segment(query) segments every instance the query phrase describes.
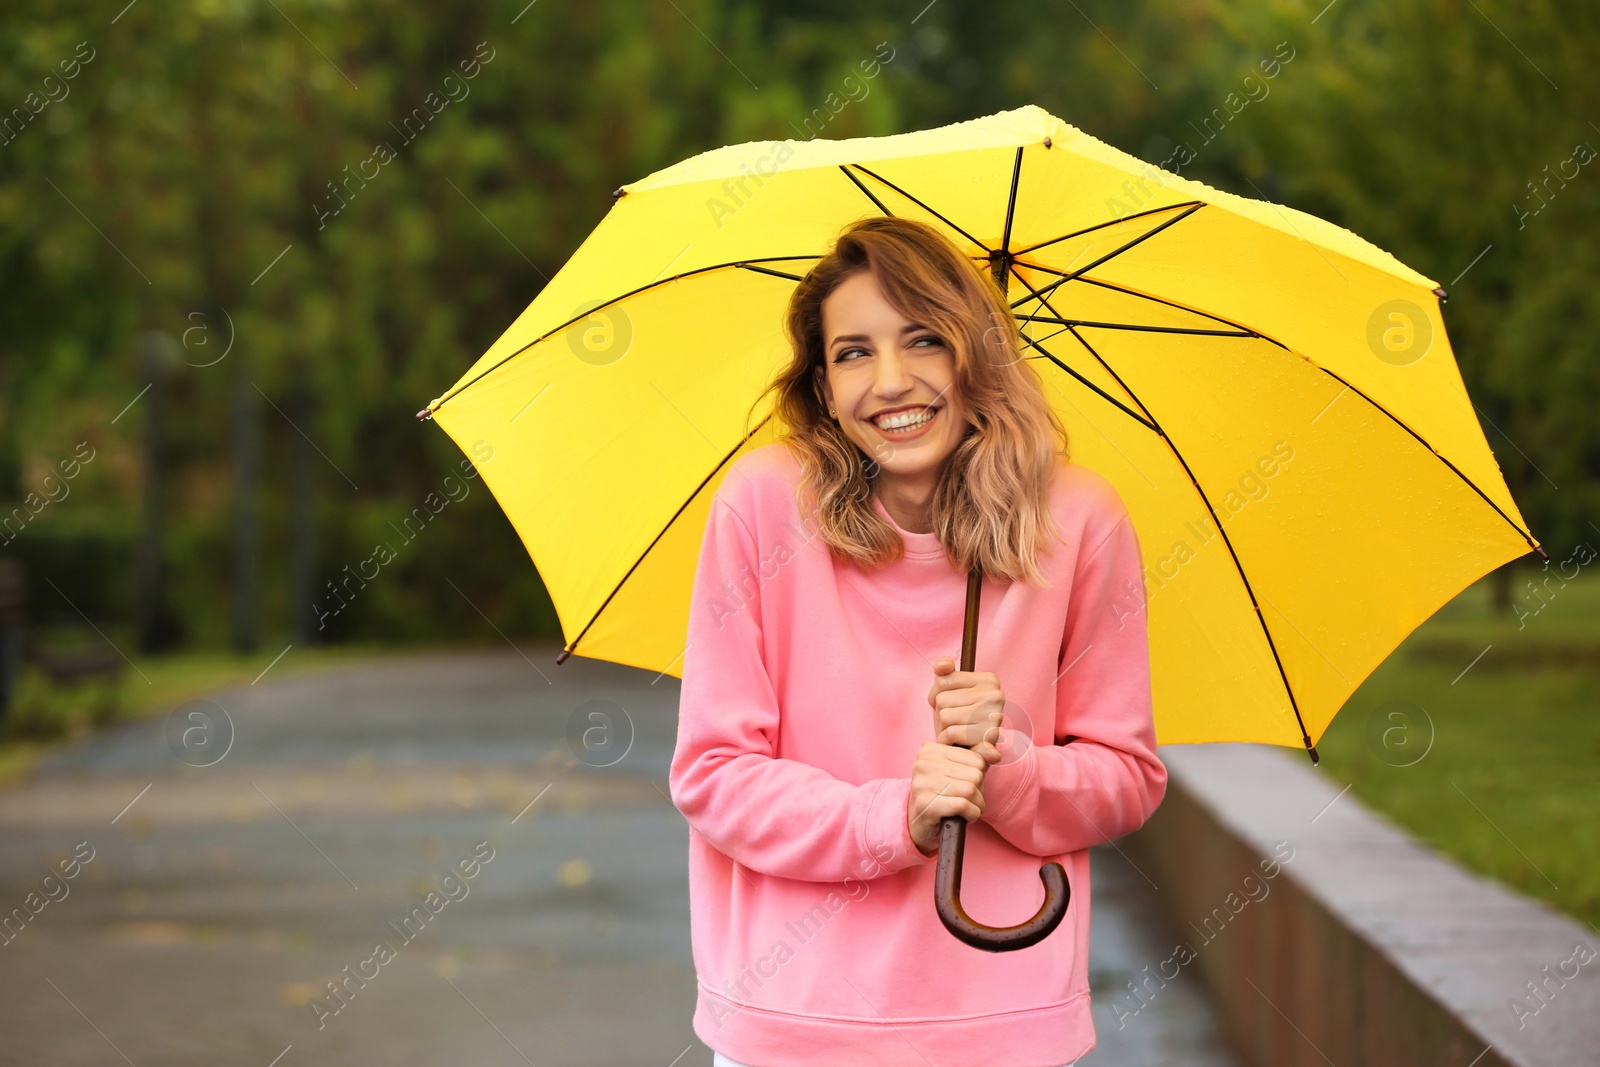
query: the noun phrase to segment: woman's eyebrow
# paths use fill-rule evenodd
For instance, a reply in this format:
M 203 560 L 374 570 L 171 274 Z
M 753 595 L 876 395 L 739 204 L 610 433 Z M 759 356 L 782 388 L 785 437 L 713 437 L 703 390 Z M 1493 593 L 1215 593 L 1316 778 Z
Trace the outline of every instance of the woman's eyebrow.
M 866 342 L 871 340 L 869 336 L 862 334 L 851 334 L 849 335 L 838 335 L 831 340 L 830 346 L 845 342 Z M 903 327 L 900 333 L 904 334 L 929 328 L 917 323 L 912 323 Z

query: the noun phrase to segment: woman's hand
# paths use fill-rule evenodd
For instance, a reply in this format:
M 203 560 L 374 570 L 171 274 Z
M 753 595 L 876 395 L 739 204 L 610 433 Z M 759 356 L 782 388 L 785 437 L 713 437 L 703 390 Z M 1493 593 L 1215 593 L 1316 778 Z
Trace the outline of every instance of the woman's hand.
M 955 669 L 955 660 L 945 655 L 934 664 L 935 679 L 927 697 L 933 710 L 935 741 L 942 744 L 965 746 L 983 758 L 985 767 L 1001 759 L 997 746 L 1005 703 L 1005 698 L 996 675 L 990 672 L 962 672 Z
M 938 847 L 940 822 L 946 816 L 960 816 L 970 822 L 980 817 L 985 806 L 980 785 L 988 763 L 974 750 L 933 742 L 927 742 L 922 745 L 913 768 L 907 811 L 909 834 L 925 857 L 933 855 Z
M 980 787 L 987 767 L 1001 759 L 997 747 L 1005 700 L 996 676 L 989 672 L 956 672 L 954 659 L 942 656 L 935 664 L 935 679 L 927 697 L 933 711 L 935 740 L 922 745 L 914 766 L 907 815 L 911 837 L 925 856 L 937 850 L 940 820 L 948 816 L 960 816 L 970 822 L 981 817 L 984 803 Z

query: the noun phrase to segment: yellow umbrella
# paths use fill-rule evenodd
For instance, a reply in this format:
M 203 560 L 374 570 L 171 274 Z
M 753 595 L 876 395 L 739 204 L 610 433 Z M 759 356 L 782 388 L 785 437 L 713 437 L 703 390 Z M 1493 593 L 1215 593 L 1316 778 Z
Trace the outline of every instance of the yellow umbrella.
M 709 502 L 733 459 L 779 437 L 771 411 L 745 412 L 788 355 L 780 324 L 792 289 L 846 223 L 879 212 L 930 222 L 996 273 L 1031 344 L 1027 353 L 1068 429 L 1072 459 L 1106 475 L 1128 505 L 1144 554 L 1156 735 L 1161 743 L 1248 741 L 1312 748 L 1347 697 L 1416 626 L 1477 578 L 1539 545 L 1528 532 L 1481 431 L 1446 338 L 1437 284 L 1347 230 L 1293 209 L 1233 195 L 1158 169 L 1096 140 L 1033 105 L 966 122 L 888 137 L 743 143 L 700 154 L 617 189 L 610 212 L 524 312 L 451 388 L 424 409 L 478 465 L 544 577 L 571 653 L 677 675 L 684 650 L 689 597 Z

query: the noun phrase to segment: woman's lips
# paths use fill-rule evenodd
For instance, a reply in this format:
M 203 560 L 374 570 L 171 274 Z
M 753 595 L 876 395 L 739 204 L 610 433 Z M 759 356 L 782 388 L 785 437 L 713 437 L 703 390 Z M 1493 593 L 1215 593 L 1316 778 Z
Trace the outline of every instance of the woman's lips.
M 942 411 L 942 407 L 925 407 L 930 416 L 919 424 L 912 427 L 898 429 L 881 427 L 875 420 L 868 420 L 881 435 L 890 440 L 903 441 L 917 438 L 923 435 L 936 421 Z

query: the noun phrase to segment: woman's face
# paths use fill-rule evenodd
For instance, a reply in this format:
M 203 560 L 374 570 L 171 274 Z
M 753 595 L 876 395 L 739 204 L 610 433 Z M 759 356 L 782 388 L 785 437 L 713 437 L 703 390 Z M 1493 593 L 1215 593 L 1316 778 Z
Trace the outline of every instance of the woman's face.
M 940 335 L 905 318 L 885 299 L 872 271 L 862 269 L 838 285 L 821 305 L 825 364 L 817 373 L 826 400 L 846 434 L 891 477 L 928 482 L 963 438 L 967 423 L 954 378 L 954 354 Z

